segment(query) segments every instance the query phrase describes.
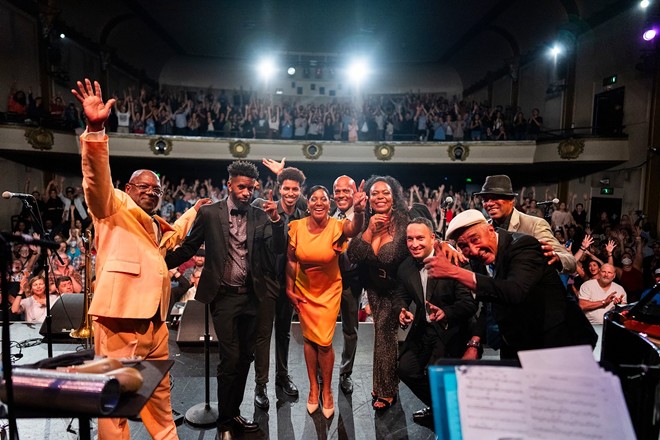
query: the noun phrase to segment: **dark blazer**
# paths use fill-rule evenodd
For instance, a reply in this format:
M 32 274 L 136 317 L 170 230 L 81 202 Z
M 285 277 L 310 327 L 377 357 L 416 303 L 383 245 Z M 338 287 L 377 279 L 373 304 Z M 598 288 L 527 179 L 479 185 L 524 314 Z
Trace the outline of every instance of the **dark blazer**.
M 418 267 L 413 257 L 409 256 L 401 264 L 397 273 L 397 286 L 394 292 L 394 309 L 408 308 L 411 302 L 415 303 L 417 308 L 412 326 L 407 338 L 411 340 L 421 337 L 425 327 L 429 325 L 435 328 L 439 338 L 447 347 L 460 348 L 460 353 L 448 353 L 449 356 L 461 356 L 465 349 L 465 343 L 470 335 L 468 333 L 468 324 L 477 311 L 477 302 L 469 289 L 457 281 L 449 279 L 437 279 L 429 277 L 427 283 L 427 292 L 430 292 L 429 302 L 441 308 L 446 314 L 445 319 L 439 322 L 427 323 L 425 317 L 425 299 Z
M 595 346 L 597 335 L 580 309 L 575 298 L 565 289 L 555 269 L 548 265 L 538 240 L 529 235 L 508 232 L 502 229 L 497 229 L 499 240 L 495 265 L 495 275 L 493 279 L 487 273 L 483 264 L 474 260 L 470 263 L 477 275 L 476 299 L 492 303 L 493 314 L 505 342 L 513 351 L 584 344 Z
M 204 303 L 211 303 L 218 293 L 225 267 L 229 240 L 229 216 L 226 199 L 218 202 L 201 207 L 189 235 L 179 248 L 167 255 L 166 260 L 168 267 L 175 267 L 190 259 L 204 242 L 205 244 L 205 263 L 198 286 L 195 299 Z M 271 222 L 267 214 L 259 209 L 248 205 L 247 212 L 247 241 L 249 264 L 248 270 L 252 283 L 253 290 L 258 297 L 268 294 L 270 289 L 264 284 L 264 280 L 274 276 L 274 267 L 268 267 L 267 253 L 283 254 L 285 250 L 284 229 L 284 224 L 281 219 L 277 222 Z

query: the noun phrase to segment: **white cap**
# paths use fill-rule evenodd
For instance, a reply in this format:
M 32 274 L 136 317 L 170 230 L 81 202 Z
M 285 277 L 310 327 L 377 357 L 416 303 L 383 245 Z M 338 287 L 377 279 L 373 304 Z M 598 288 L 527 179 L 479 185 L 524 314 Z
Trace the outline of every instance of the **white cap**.
M 487 224 L 487 221 L 483 214 L 479 211 L 474 209 L 470 209 L 460 213 L 453 218 L 449 224 L 446 234 L 446 239 L 456 239 L 455 235 L 459 235 L 461 233 L 467 228 L 480 223 Z

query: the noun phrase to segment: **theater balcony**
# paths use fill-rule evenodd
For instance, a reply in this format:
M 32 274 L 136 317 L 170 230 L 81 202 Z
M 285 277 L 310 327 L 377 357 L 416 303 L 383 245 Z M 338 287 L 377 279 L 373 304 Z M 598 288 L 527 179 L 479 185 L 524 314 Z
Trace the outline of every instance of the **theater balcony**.
M 583 176 L 626 162 L 629 158 L 629 142 L 627 138 L 582 137 L 535 141 L 397 142 L 361 142 L 351 143 L 334 141 L 238 139 L 198 137 L 156 136 L 110 133 L 110 148 L 114 171 L 145 167 L 161 170 L 171 175 L 179 175 L 191 169 L 207 176 L 206 169 L 215 170 L 225 162 L 242 159 L 260 162 L 262 158 L 287 158 L 287 164 L 294 164 L 305 170 L 311 176 L 322 176 L 330 168 L 335 176 L 340 163 L 343 171 L 365 176 L 375 173 L 397 173 L 396 169 L 418 170 L 421 175 L 471 175 L 476 178 L 495 172 L 515 174 L 517 182 L 555 181 Z M 79 142 L 75 133 L 16 125 L 0 125 L 0 157 L 38 169 L 80 175 Z

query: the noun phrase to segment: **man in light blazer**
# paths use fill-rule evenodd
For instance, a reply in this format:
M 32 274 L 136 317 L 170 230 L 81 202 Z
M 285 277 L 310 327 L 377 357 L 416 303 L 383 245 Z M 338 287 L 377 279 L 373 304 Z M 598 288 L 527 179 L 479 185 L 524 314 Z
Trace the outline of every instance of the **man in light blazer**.
M 481 191 L 474 194 L 482 196 L 484 208 L 488 214 L 494 226 L 513 232 L 530 235 L 542 242 L 544 255 L 549 258 L 548 264 L 552 265 L 559 271 L 565 274 L 571 274 L 575 272 L 576 266 L 576 260 L 572 253 L 556 239 L 547 221 L 539 217 L 528 215 L 519 211 L 515 207 L 515 198 L 518 194 L 513 192 L 511 181 L 509 177 L 504 175 L 487 176 Z
M 135 171 L 123 191 L 114 188 L 109 165 L 108 139 L 103 128 L 115 100 L 111 99 L 103 103 L 100 85 L 86 79 L 84 85 L 78 81 L 78 90 L 71 91 L 82 104 L 87 118 L 87 129 L 81 136 L 82 173 L 86 200 L 94 225 L 97 254 L 95 294 L 88 312 L 94 317 L 95 350 L 97 354 L 115 358 L 141 357 L 145 359 L 161 360 L 168 359 L 168 330 L 165 323 L 170 299 L 170 279 L 164 259 L 165 252 L 183 240 L 191 226 L 199 207 L 210 200 L 201 200 L 172 226 L 154 214 L 163 193 L 158 176 L 150 170 Z M 160 439 L 178 439 L 171 409 L 169 376 L 166 375 L 140 414 L 146 428 L 152 437 Z M 98 422 L 99 439 L 128 439 L 130 435 L 127 419 L 100 418 Z
M 229 439 L 243 431 L 248 432 L 259 430 L 259 424 L 240 416 L 240 405 L 243 399 L 248 372 L 254 357 L 257 308 L 260 297 L 268 294 L 267 282 L 274 275 L 267 272 L 271 270 L 265 262 L 271 259 L 263 254 L 267 251 L 279 256 L 285 252 L 284 223 L 271 197 L 258 208 L 250 204 L 258 177 L 257 168 L 251 163 L 244 161 L 235 161 L 228 167 L 229 177 L 227 184 L 229 196 L 224 200 L 202 207 L 188 237 L 183 244 L 166 258 L 168 267 L 175 267 L 191 258 L 203 243 L 205 243 L 205 263 L 197 289 L 195 299 L 209 305 L 219 345 L 218 388 L 219 415 L 217 420 L 218 438 Z
M 393 294 L 394 309 L 399 310 L 399 324 L 405 327 L 412 324 L 401 351 L 399 359 L 398 376 L 427 407 L 413 413 L 413 420 L 418 423 L 427 423 L 432 419 L 431 396 L 427 367 L 437 359 L 448 357 L 460 358 L 464 352 L 467 341 L 470 336 L 470 323 L 477 310 L 477 303 L 469 289 L 455 280 L 430 278 L 424 266 L 424 260 L 434 253 L 434 224 L 426 218 L 418 217 L 409 222 L 406 233 L 406 241 L 410 255 L 400 265 L 397 274 L 397 286 Z M 417 306 L 414 314 L 409 310 L 411 302 Z

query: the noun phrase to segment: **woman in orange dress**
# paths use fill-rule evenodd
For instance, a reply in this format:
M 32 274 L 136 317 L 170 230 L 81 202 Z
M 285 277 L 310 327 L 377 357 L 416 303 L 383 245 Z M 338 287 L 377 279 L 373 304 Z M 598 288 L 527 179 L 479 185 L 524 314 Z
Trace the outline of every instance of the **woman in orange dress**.
M 323 383 L 323 415 L 329 419 L 334 413 L 334 407 L 331 382 L 334 357 L 332 342 L 339 310 L 342 290 L 342 281 L 338 261 L 340 253 L 346 248 L 347 239 L 356 235 L 362 230 L 366 198 L 361 186 L 354 194 L 354 209 L 355 215 L 353 221 L 336 219 L 329 216 L 330 204 L 330 194 L 324 186 L 314 186 L 310 191 L 308 202 L 309 217 L 293 221 L 289 225 L 289 241 L 287 268 L 286 287 L 287 294 L 299 316 L 304 340 L 304 352 L 310 384 L 310 391 L 307 403 L 307 411 L 311 414 L 319 408 L 320 385 L 317 381 L 317 364 Z

